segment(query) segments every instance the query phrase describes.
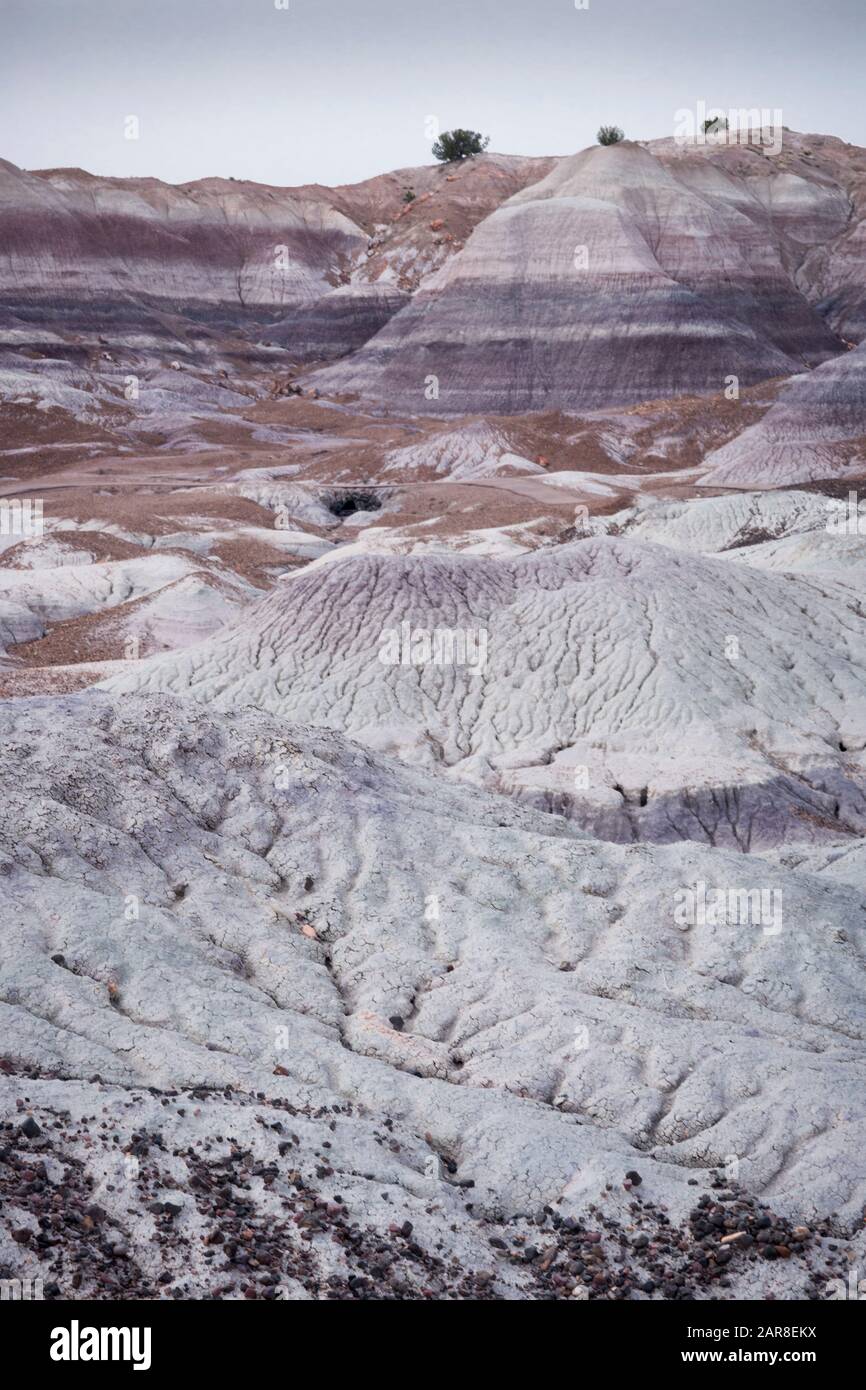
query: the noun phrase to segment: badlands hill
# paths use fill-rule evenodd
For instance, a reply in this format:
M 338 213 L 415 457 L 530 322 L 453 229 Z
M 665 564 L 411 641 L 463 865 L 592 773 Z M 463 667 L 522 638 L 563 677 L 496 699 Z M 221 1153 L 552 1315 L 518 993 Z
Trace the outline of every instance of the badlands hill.
M 824 363 L 812 373 L 795 376 L 763 418 L 707 457 L 708 471 L 702 480 L 705 487 L 782 486 L 830 477 L 861 476 L 866 455 L 866 344 L 861 343 L 855 350 Z
M 214 178 L 173 186 L 151 178 L 124 179 L 95 176 L 77 168 L 28 172 L 0 160 L 0 207 L 5 255 L 0 287 L 7 317 L 61 326 L 98 326 L 111 333 L 146 318 L 157 331 L 162 314 L 230 328 L 248 322 L 276 323 L 287 309 L 312 304 L 357 273 L 362 303 L 365 285 L 382 279 L 408 291 L 461 244 L 475 224 L 516 191 L 547 173 L 552 160 L 492 155 L 458 174 L 443 166 L 399 170 L 354 186 L 279 188 L 234 179 Z M 435 235 L 429 223 L 448 219 L 446 235 Z M 408 190 L 416 195 L 410 205 L 402 201 Z
M 24 171 L 0 161 L 0 385 L 13 449 L 34 439 L 85 455 L 138 445 L 179 448 L 290 443 L 289 406 L 298 393 L 315 394 L 395 419 L 525 416 L 527 412 L 613 413 L 704 397 L 716 409 L 736 378 L 737 401 L 757 389 L 764 411 L 786 380 L 792 383 L 764 432 L 731 441 L 754 423 L 745 407 L 712 462 L 714 486 L 778 485 L 849 472 L 862 456 L 862 385 L 849 352 L 863 337 L 866 152 L 830 137 L 785 132 L 778 156 L 761 146 L 679 146 L 669 139 L 592 148 L 562 159 L 484 154 L 462 164 L 399 170 L 353 186 L 281 188 L 216 177 L 177 187 L 152 179 L 111 179 L 75 170 Z M 671 435 L 666 421 L 653 447 L 663 457 Z M 550 460 L 549 440 L 527 456 Z
M 357 356 L 316 376 L 320 389 L 352 391 L 418 412 L 524 411 L 554 406 L 581 410 L 698 391 L 719 391 L 732 372 L 745 384 L 814 366 L 843 348 L 842 334 L 859 337 L 863 329 L 862 258 L 850 256 L 850 244 L 861 238 L 866 168 L 863 152 L 823 140 L 818 158 L 806 138 L 787 132 L 782 155 L 770 158 L 761 148 L 678 147 L 671 141 L 594 148 L 559 162 L 546 178 L 516 194 L 477 228 L 464 249 Z M 439 379 L 439 395 L 425 405 L 424 381 L 432 373 Z M 467 305 L 478 306 L 468 322 Z
M 749 547 L 716 557 L 676 552 L 661 526 L 656 532 L 667 544 L 608 534 L 542 549 L 515 559 L 444 554 L 411 556 L 333 554 L 290 578 L 225 635 L 187 651 L 132 665 L 107 683 L 113 691 L 170 691 L 228 710 L 247 705 L 341 731 L 383 751 L 530 798 L 536 805 L 573 815 L 583 825 L 608 839 L 699 840 L 748 850 L 784 842 L 860 835 L 866 827 L 862 757 L 866 719 L 862 577 L 849 589 L 753 567 Z M 463 664 L 412 663 L 411 651 L 393 664 L 383 662 L 383 634 L 400 634 L 404 625 L 409 632 L 484 632 L 484 652 L 470 650 Z M 812 523 L 824 528 L 827 514 L 816 507 Z
M 0 397 L 9 413 L 7 436 L 14 447 L 37 438 L 47 445 L 60 436 L 66 450 L 83 440 L 86 448 L 143 437 L 150 448 L 176 433 L 184 445 L 191 430 L 200 441 L 205 418 L 223 443 L 252 434 L 242 426 L 227 436 L 224 417 L 286 390 L 299 364 L 339 356 L 362 346 L 408 299 L 419 284 L 461 248 L 475 225 L 515 192 L 549 172 L 554 160 L 490 155 L 456 172 L 446 165 L 399 170 L 354 186 L 281 188 L 217 177 L 175 187 L 157 180 L 98 177 L 76 168 L 28 172 L 0 159 L 0 239 L 5 250 L 0 275 Z

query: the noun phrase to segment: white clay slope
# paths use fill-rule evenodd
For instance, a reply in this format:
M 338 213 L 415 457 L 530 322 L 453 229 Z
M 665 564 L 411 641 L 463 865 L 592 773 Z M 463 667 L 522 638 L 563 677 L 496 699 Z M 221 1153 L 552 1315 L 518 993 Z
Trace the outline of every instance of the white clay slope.
M 86 694 L 60 700 L 12 700 L 0 709 L 4 754 L 0 791 L 0 864 L 5 900 L 0 1005 L 4 1055 L 13 1066 L 69 1079 L 98 1077 L 110 1087 L 215 1087 L 310 1106 L 350 1101 L 396 1120 L 407 1151 L 380 1159 L 377 1175 L 413 1193 L 422 1190 L 420 1139 L 459 1155 L 459 1177 L 475 1181 L 474 1202 L 512 1212 L 559 1199 L 564 1212 L 584 1210 L 610 1182 L 620 1194 L 622 1173 L 639 1165 L 646 1195 L 666 1203 L 677 1220 L 695 1198 L 688 1181 L 739 1154 L 741 1180 L 791 1216 L 856 1218 L 866 1198 L 860 1155 L 866 1138 L 866 1025 L 861 1008 L 865 927 L 861 893 L 843 883 L 692 844 L 622 847 L 582 838 L 567 823 L 379 759 L 337 735 L 298 729 L 255 712 L 215 715 L 188 701 Z M 754 886 L 767 892 L 774 908 L 765 921 L 678 922 L 677 894 L 702 882 L 712 891 Z M 351 1133 L 337 1136 L 337 1161 L 344 1164 Z
M 861 834 L 866 816 L 863 758 L 866 682 L 863 608 L 859 588 L 769 571 L 627 538 L 601 536 L 508 559 L 454 555 L 365 555 L 320 561 L 283 583 L 236 627 L 187 651 L 133 664 L 105 684 L 114 692 L 170 690 L 223 710 L 251 706 L 303 723 L 331 727 L 402 758 L 528 798 L 612 839 L 697 839 L 747 850 L 777 843 Z M 419 637 L 420 665 L 382 661 L 405 631 L 409 634 L 444 630 L 485 646 L 482 665 L 439 664 Z

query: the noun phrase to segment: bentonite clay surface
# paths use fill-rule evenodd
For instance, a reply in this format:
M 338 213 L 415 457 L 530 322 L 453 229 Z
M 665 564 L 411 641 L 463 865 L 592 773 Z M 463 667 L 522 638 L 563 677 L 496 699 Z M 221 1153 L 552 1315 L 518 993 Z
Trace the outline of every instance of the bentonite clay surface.
M 69 1292 L 73 1268 L 83 1289 L 145 1296 L 162 1282 L 183 1293 L 270 1296 L 283 1284 L 316 1296 L 500 1295 L 623 1297 L 627 1290 L 696 1297 L 714 1288 L 793 1296 L 836 1277 L 846 1230 L 863 1208 L 864 1038 L 856 1019 L 865 929 L 857 890 L 820 873 L 764 867 L 764 879 L 785 898 L 784 931 L 678 924 L 672 886 L 742 875 L 743 857 L 692 845 L 620 847 L 577 836 L 568 823 L 379 759 L 334 734 L 303 731 L 251 712 L 218 716 L 177 698 L 85 696 L 8 702 L 3 709 L 3 992 L 4 1262 Z

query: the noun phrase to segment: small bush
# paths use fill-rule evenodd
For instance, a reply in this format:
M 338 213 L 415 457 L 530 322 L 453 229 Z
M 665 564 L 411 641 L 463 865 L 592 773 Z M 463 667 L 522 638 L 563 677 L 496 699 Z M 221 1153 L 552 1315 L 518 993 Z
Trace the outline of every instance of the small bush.
M 460 160 L 482 153 L 489 143 L 489 136 L 482 137 L 480 133 L 459 128 L 448 132 L 444 132 L 433 145 L 432 152 L 436 159 L 442 162 L 451 162 Z
M 600 127 L 597 133 L 597 140 L 600 145 L 605 146 L 610 146 L 620 142 L 625 138 L 623 130 L 617 126 L 611 125 L 605 125 Z

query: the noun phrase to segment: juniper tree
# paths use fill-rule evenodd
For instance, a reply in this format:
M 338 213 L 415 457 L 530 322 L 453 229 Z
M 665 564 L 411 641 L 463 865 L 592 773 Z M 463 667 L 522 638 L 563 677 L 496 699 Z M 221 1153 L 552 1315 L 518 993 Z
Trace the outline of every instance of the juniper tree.
M 443 162 L 451 162 L 464 159 L 482 152 L 489 143 L 489 136 L 482 137 L 479 132 L 458 128 L 448 132 L 443 132 L 432 148 L 432 152 L 437 159 Z

